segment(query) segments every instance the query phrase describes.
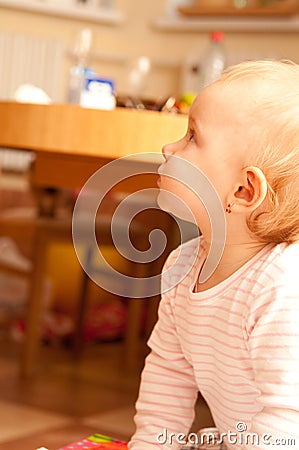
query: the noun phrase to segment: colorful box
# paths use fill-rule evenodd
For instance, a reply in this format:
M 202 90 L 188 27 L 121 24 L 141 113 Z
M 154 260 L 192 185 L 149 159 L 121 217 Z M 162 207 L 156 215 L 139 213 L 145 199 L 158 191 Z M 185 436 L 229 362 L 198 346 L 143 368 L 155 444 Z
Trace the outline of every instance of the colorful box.
M 127 450 L 127 442 L 119 440 L 103 435 L 99 434 L 95 434 L 80 441 L 69 444 L 57 450 L 88 450 L 86 449 L 95 450 Z

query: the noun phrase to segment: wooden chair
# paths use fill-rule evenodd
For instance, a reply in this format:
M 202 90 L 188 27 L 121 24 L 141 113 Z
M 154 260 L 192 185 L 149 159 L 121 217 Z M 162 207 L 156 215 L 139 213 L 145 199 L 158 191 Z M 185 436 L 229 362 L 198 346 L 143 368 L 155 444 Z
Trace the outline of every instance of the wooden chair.
M 117 224 L 118 230 L 114 230 L 114 234 L 120 232 L 126 228 L 132 215 L 132 210 L 146 208 L 143 212 L 132 220 L 130 228 L 130 237 L 132 245 L 144 252 L 149 246 L 149 235 L 153 228 L 157 228 L 163 231 L 167 237 L 167 243 L 165 251 L 160 256 L 150 263 L 137 263 L 131 260 L 125 243 L 122 249 L 127 256 L 128 275 L 133 278 L 122 285 L 122 296 L 128 299 L 128 313 L 124 344 L 125 366 L 130 369 L 140 368 L 142 360 L 147 351 L 146 342 L 157 319 L 157 310 L 161 295 L 153 293 L 159 291 L 160 283 L 158 279 L 145 281 L 153 276 L 160 275 L 164 261 L 169 252 L 178 244 L 179 238 L 175 233 L 174 220 L 166 213 L 157 207 L 155 191 L 130 199 L 125 192 L 121 193 L 116 191 L 103 202 L 103 210 L 99 209 L 98 216 L 99 220 L 96 226 L 96 233 L 100 244 L 113 246 L 110 230 L 111 218 L 118 204 L 125 200 L 126 210 L 118 217 Z M 76 342 L 78 356 L 82 350 L 82 332 L 86 307 L 86 291 L 88 287 L 88 277 L 85 273 L 85 285 L 82 289 L 80 298 L 78 320 Z M 85 255 L 91 262 L 87 264 L 89 273 L 97 273 L 101 276 L 108 276 L 105 271 L 92 265 L 92 248 L 89 257 Z M 135 277 L 145 279 L 142 292 L 136 293 Z M 143 338 L 140 342 L 140 337 L 143 330 Z M 116 283 L 121 282 L 117 276 Z M 113 275 L 110 280 L 114 281 Z M 144 326 L 142 331 L 142 321 Z M 154 289 L 153 283 L 156 283 Z
M 21 214 L 14 208 L 0 212 L 0 235 L 11 235 L 12 231 L 20 235 L 31 235 L 32 241 L 31 247 L 32 251 L 32 270 L 26 270 L 16 269 L 0 263 L 0 270 L 26 277 L 30 280 L 30 288 L 26 314 L 26 332 L 21 354 L 20 371 L 22 375 L 29 376 L 33 374 L 36 367 L 40 338 L 40 323 L 43 305 L 41 301 L 46 258 L 48 249 L 51 242 L 60 240 L 72 243 L 71 224 L 71 210 L 61 215 L 56 215 L 49 199 L 49 192 L 45 191 L 47 199 L 42 208 L 23 209 Z M 145 302 L 137 298 L 131 298 L 128 302 L 128 314 L 126 330 L 124 338 L 124 362 L 126 367 L 131 370 L 140 366 L 140 351 L 145 352 L 144 342 L 140 338 L 141 324 Z M 78 298 L 77 311 L 76 332 L 74 344 L 75 356 L 79 357 L 82 351 L 82 333 L 87 307 L 87 297 L 89 278 L 82 270 L 81 286 Z M 111 241 L 110 226 L 111 217 L 109 213 L 104 219 L 100 220 L 97 226 L 97 231 L 102 243 L 109 245 Z M 130 270 L 133 276 L 142 276 L 147 277 L 157 270 L 157 264 L 152 265 L 132 264 Z M 146 302 L 149 306 L 149 318 L 146 329 L 146 334 L 149 334 L 156 316 L 156 310 L 159 300 L 159 296 L 155 296 Z M 137 224 L 134 230 L 135 238 L 144 242 L 147 238 L 147 230 L 143 223 Z M 169 218 L 166 214 L 164 218 L 166 228 L 169 227 Z M 162 266 L 164 257 L 158 261 L 158 271 Z M 55 204 L 56 194 L 53 190 L 52 200 Z

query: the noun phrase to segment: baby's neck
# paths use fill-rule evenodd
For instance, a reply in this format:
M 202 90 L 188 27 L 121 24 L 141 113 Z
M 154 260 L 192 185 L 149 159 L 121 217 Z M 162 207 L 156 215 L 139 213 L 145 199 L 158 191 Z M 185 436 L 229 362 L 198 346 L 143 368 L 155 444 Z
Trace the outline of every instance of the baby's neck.
M 236 243 L 226 244 L 222 257 L 216 269 L 209 279 L 203 283 L 201 283 L 197 280 L 195 291 L 198 292 L 204 291 L 213 287 L 217 285 L 229 277 L 244 265 L 266 246 L 266 244 L 258 242 L 250 242 L 245 243 L 241 243 L 235 244 Z M 206 248 L 206 252 L 208 253 L 209 247 L 207 244 Z

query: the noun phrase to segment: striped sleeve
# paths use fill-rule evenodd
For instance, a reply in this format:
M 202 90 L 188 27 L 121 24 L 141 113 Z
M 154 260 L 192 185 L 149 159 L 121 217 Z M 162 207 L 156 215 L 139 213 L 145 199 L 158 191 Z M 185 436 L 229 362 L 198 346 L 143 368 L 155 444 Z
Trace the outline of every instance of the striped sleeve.
M 292 449 L 299 448 L 299 306 L 299 288 L 297 270 L 293 267 L 284 279 L 284 284 L 269 287 L 264 289 L 252 306 L 248 321 L 248 346 L 252 361 L 256 385 L 260 392 L 257 402 L 261 409 L 252 419 L 250 434 L 258 434 L 260 441 L 259 446 L 251 445 L 245 445 L 246 449 L 258 448 L 265 449 Z
M 139 395 L 136 405 L 137 412 L 135 416 L 136 431 L 129 444 L 129 450 L 147 450 L 159 448 L 177 450 L 180 446 L 171 440 L 171 433 L 187 435 L 194 417 L 194 406 L 198 391 L 195 380 L 192 367 L 183 354 L 177 334 L 172 312 L 171 301 L 175 288 L 162 295 L 159 310 L 159 318 L 149 341 L 151 351 L 146 360 L 145 367 L 142 374 Z M 167 263 L 163 269 L 167 269 Z

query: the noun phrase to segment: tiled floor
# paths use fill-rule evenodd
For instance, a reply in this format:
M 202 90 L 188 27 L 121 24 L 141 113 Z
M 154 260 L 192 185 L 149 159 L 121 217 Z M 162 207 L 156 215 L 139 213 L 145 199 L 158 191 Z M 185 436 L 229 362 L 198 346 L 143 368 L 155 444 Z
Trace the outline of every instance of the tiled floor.
M 34 450 L 43 447 L 53 450 L 97 432 L 127 440 L 134 430 L 133 418 L 135 402 L 138 390 L 140 371 L 136 369 L 135 373 L 127 373 L 121 365 L 122 348 L 121 343 L 100 344 L 87 346 L 79 363 L 74 361 L 70 350 L 57 347 L 42 347 L 37 370 L 34 377 L 30 379 L 19 378 L 18 368 L 19 346 L 6 339 L 0 341 L 0 450 Z M 195 428 L 212 425 L 212 420 L 204 403 L 199 400 L 197 410 L 197 422 Z
M 40 358 L 36 374 L 32 379 L 23 379 L 19 377 L 18 366 L 19 350 L 14 343 L 2 342 L 0 358 L 0 449 L 31 450 L 44 446 L 54 450 L 67 443 L 74 441 L 78 437 L 84 437 L 93 432 L 117 433 L 120 437 L 127 438 L 132 431 L 132 411 L 138 388 L 138 373 L 130 374 L 124 373 L 120 364 L 122 347 L 119 343 L 87 346 L 80 362 L 74 362 L 70 350 L 58 348 L 42 347 L 40 354 Z M 116 413 L 116 421 L 113 416 L 108 418 L 112 411 Z M 16 440 L 23 436 L 22 445 Z M 109 426 L 110 421 L 115 424 L 116 428 Z

